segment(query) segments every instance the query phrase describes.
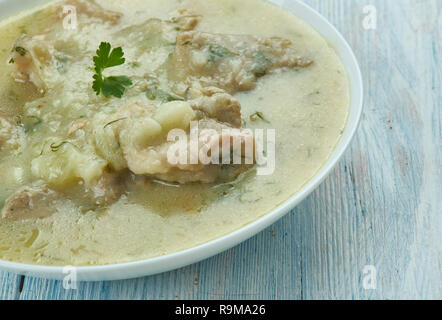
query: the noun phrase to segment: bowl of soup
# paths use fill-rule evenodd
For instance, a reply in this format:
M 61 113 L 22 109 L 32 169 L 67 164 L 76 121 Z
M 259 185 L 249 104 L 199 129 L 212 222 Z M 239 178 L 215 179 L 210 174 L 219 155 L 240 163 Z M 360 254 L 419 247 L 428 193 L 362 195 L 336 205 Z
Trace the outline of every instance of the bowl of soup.
M 361 117 L 363 89 L 359 66 L 351 49 L 339 32 L 314 10 L 299 1 L 228 0 L 224 1 L 131 0 L 129 7 L 125 1 L 80 0 L 15 2 L 2 0 L 0 4 L 0 176 L 3 182 L 0 188 L 0 270 L 61 280 L 69 270 L 74 270 L 78 280 L 96 281 L 133 278 L 172 270 L 213 256 L 246 240 L 284 216 L 315 189 L 328 175 L 347 149 L 357 129 Z

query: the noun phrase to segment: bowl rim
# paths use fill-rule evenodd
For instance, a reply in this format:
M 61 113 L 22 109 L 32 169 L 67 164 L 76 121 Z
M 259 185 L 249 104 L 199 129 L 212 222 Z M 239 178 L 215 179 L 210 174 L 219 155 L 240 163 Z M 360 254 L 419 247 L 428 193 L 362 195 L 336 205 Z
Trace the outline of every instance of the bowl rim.
M 177 269 L 203 260 L 216 255 L 237 245 L 254 236 L 284 216 L 309 195 L 327 178 L 349 147 L 356 133 L 360 123 L 363 109 L 363 84 L 361 71 L 355 55 L 349 44 L 337 29 L 323 16 L 308 5 L 299 0 L 290 0 L 290 9 L 285 1 L 269 0 L 268 1 L 295 15 L 318 32 L 333 46 L 340 57 L 350 82 L 350 96 L 349 114 L 343 134 L 329 158 L 319 171 L 296 193 L 273 210 L 255 221 L 221 237 L 197 246 L 177 252 L 157 257 L 130 262 L 97 266 L 49 266 L 26 264 L 0 260 L 0 270 L 13 273 L 49 279 L 63 279 L 74 267 L 78 281 L 93 281 L 122 280 L 157 274 Z

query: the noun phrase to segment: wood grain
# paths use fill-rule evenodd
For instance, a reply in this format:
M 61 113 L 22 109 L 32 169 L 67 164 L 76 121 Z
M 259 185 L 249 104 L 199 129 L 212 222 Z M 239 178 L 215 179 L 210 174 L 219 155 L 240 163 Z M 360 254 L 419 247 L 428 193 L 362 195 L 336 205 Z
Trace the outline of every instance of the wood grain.
M 0 298 L 41 299 L 406 299 L 442 299 L 442 277 L 441 146 L 442 2 L 438 0 L 307 0 L 306 2 L 325 16 L 341 31 L 354 49 L 362 69 L 366 91 L 365 109 L 360 129 L 351 148 L 329 178 L 305 201 L 275 225 L 248 241 L 222 254 L 197 264 L 161 275 L 125 281 L 90 283 L 80 283 L 78 290 L 64 290 L 60 282 L 25 277 L 20 294 L 20 277 L 0 272 Z M 364 16 L 363 7 L 369 4 L 376 6 L 378 17 L 377 30 L 365 30 L 362 25 Z M 363 289 L 363 270 L 365 265 L 374 265 L 377 269 L 377 290 Z

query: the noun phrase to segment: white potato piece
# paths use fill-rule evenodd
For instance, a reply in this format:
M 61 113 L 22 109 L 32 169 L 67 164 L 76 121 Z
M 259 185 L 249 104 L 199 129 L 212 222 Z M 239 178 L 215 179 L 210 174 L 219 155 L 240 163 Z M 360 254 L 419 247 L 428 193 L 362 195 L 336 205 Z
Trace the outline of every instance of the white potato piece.
M 50 151 L 33 160 L 31 166 L 32 174 L 36 177 L 45 181 L 50 185 L 55 185 L 62 186 L 79 179 L 82 179 L 86 185 L 91 185 L 102 176 L 105 168 L 109 163 L 93 154 L 86 154 L 81 152 L 71 145 L 67 143 L 57 148 L 58 150 Z
M 110 126 L 105 127 L 101 124 L 94 128 L 93 132 L 96 149 L 97 153 L 106 160 L 107 160 L 112 168 L 118 171 L 123 169 L 127 167 L 127 163 L 123 156 L 122 151 L 118 142 L 114 129 Z
M 195 117 L 195 113 L 192 108 L 188 102 L 178 101 L 174 101 L 162 105 L 158 108 L 153 118 L 162 126 L 163 130 L 167 132 L 171 130 L 176 128 L 185 130 L 189 127 L 190 123 Z
M 144 147 L 150 145 L 161 135 L 162 131 L 162 126 L 158 122 L 151 118 L 145 118 L 130 122 L 130 125 L 126 129 L 122 130 L 120 135 L 121 139 L 130 144 L 134 145 L 134 147 Z

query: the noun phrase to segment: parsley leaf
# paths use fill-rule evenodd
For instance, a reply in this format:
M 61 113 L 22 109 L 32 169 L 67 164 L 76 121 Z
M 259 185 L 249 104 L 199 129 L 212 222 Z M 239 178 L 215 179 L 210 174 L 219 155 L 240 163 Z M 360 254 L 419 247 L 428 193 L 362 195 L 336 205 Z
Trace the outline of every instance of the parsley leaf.
M 112 95 L 118 98 L 121 98 L 125 91 L 127 86 L 133 85 L 130 78 L 126 76 L 114 76 L 106 77 L 102 74 L 105 69 L 121 65 L 125 63 L 124 53 L 121 47 L 115 48 L 111 50 L 111 45 L 106 42 L 102 42 L 99 47 L 96 53 L 97 55 L 93 57 L 95 73 L 93 77 L 94 81 L 92 87 L 98 96 L 101 91 L 106 98 Z

